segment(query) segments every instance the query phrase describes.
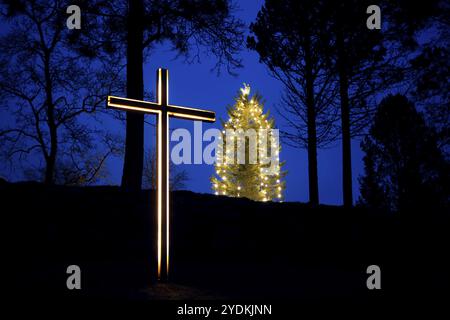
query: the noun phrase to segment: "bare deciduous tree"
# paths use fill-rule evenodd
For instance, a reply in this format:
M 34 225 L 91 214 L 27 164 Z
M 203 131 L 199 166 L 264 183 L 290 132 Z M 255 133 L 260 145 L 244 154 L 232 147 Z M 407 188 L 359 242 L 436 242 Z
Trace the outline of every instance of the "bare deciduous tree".
M 9 119 L 1 124 L 0 135 L 1 155 L 14 167 L 26 160 L 38 165 L 33 168 L 39 173 L 43 171 L 43 181 L 47 184 L 65 181 L 61 177 L 62 171 L 70 183 L 92 181 L 103 165 L 106 157 L 116 150 L 117 146 L 111 144 L 113 140 L 104 136 L 102 129 L 95 129 L 98 120 L 96 116 L 99 109 L 103 109 L 106 95 L 118 89 L 120 82 L 115 78 L 120 68 L 118 64 L 88 60 L 71 49 L 67 34 L 74 31 L 66 28 L 66 7 L 71 4 L 66 1 L 3 1 L 2 10 L 7 30 L 0 38 L 2 50 L 0 54 L 0 94 L 2 98 L 1 109 L 2 117 Z M 107 139 L 106 151 L 96 148 Z
M 240 59 L 237 55 L 242 47 L 244 28 L 243 23 L 233 15 L 236 8 L 231 0 L 173 0 L 169 1 L 153 0 L 133 0 L 103 1 L 83 0 L 83 5 L 86 9 L 86 18 L 87 28 L 83 29 L 78 39 L 73 39 L 78 44 L 80 51 L 89 56 L 101 51 L 108 53 L 119 51 L 122 57 L 126 57 L 127 97 L 142 100 L 144 96 L 143 65 L 146 59 L 156 46 L 164 42 L 170 44 L 173 52 L 185 58 L 187 62 L 199 61 L 200 53 L 204 50 L 206 54 L 217 57 L 215 68 L 219 71 L 223 66 L 230 72 L 241 65 Z M 127 189 L 136 190 L 141 189 L 144 152 L 144 115 L 128 112 L 126 116 L 126 133 L 124 163 L 122 179 L 122 186 Z
M 149 149 L 145 154 L 144 160 L 143 179 L 143 184 L 144 188 L 156 189 L 156 180 L 157 176 L 156 171 L 156 153 L 154 149 Z M 189 179 L 188 175 L 186 170 L 181 169 L 176 165 L 172 162 L 170 162 L 170 171 L 169 184 L 170 190 L 178 190 L 182 189 L 186 187 L 186 183 Z
M 284 136 L 292 146 L 306 148 L 308 152 L 309 199 L 311 204 L 317 205 L 319 201 L 317 162 L 317 148 L 326 145 L 331 141 L 335 140 L 337 134 L 334 123 L 337 119 L 337 114 L 334 102 L 338 92 L 333 84 L 335 80 L 334 74 L 328 71 L 329 63 L 322 51 L 329 47 L 330 31 L 321 10 L 324 9 L 323 3 L 319 1 L 284 1 L 266 0 L 265 4 L 259 13 L 256 21 L 250 27 L 254 35 L 248 39 L 248 46 L 257 51 L 260 57 L 260 61 L 266 64 L 273 76 L 282 82 L 285 88 L 285 94 L 282 101 L 280 114 L 287 122 L 289 129 L 284 132 Z

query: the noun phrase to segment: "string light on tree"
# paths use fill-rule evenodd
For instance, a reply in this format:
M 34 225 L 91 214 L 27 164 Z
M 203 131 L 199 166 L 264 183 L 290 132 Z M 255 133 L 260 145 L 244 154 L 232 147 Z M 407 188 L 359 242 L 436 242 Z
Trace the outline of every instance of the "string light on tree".
M 211 179 L 212 187 L 214 194 L 235 197 L 245 197 L 257 201 L 282 201 L 285 187 L 284 177 L 286 173 L 281 170 L 283 165 L 279 160 L 280 148 L 278 136 L 274 134 L 275 125 L 273 118 L 269 118 L 269 113 L 264 114 L 260 95 L 250 96 L 250 86 L 245 84 L 235 100 L 234 105 L 227 110 L 229 118 L 226 122 L 222 122 L 223 129 L 219 138 L 216 161 L 215 174 Z M 245 161 L 239 161 L 239 147 L 245 148 L 241 154 Z M 272 160 L 268 163 L 260 160 L 270 155 Z M 252 155 L 256 157 L 255 161 L 251 161 Z M 253 132 L 255 135 L 248 134 Z

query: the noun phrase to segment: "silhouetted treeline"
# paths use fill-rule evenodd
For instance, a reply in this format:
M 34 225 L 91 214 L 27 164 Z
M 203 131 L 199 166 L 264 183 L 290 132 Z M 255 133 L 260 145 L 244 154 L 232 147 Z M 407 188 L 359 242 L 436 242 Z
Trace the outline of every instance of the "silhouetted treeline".
M 308 149 L 309 202 L 317 205 L 319 201 L 317 163 L 317 148 L 324 147 L 337 140 L 342 142 L 343 169 L 343 198 L 345 207 L 353 205 L 352 192 L 351 137 L 365 135 L 374 115 L 379 97 L 390 92 L 402 92 L 421 103 L 431 126 L 436 126 L 442 146 L 448 144 L 449 104 L 448 87 L 449 70 L 448 43 L 448 5 L 446 1 L 434 0 L 419 4 L 411 1 L 381 1 L 377 3 L 381 10 L 382 30 L 369 30 L 365 24 L 369 15 L 365 12 L 372 2 L 351 0 L 340 1 L 288 0 L 266 0 L 255 21 L 250 27 L 252 34 L 248 39 L 248 47 L 258 52 L 261 62 L 266 64 L 272 75 L 281 81 L 286 89 L 281 103 L 280 115 L 286 119 L 287 125 L 284 136 L 291 145 Z
M 199 61 L 201 49 L 205 49 L 217 58 L 216 70 L 220 70 L 223 66 L 229 72 L 242 66 L 238 55 L 243 39 L 243 23 L 234 16 L 235 7 L 230 0 L 211 1 L 207 0 L 176 0 L 172 1 L 144 0 L 97 1 L 82 1 L 85 14 L 85 26 L 73 39 L 73 43 L 82 52 L 89 56 L 95 56 L 99 51 L 109 54 L 118 52 L 123 57 L 126 68 L 126 97 L 136 99 L 143 100 L 144 96 L 143 64 L 150 58 L 155 46 L 167 41 L 171 44 L 172 50 L 189 61 Z M 142 185 L 142 175 L 144 159 L 144 115 L 139 113 L 127 112 L 124 162 L 122 178 L 122 186 L 127 189 L 140 190 Z
M 90 1 L 4 0 L 0 3 L 2 16 L 6 27 L 0 39 L 2 50 L 0 54 L 0 96 L 11 109 L 7 114 L 13 118 L 0 132 L 3 156 L 13 165 L 12 171 L 21 170 L 20 165 L 24 166 L 27 173 L 25 178 L 61 184 L 85 184 L 97 181 L 106 174 L 104 164 L 111 154 L 121 155 L 120 140 L 97 129 L 94 118 L 104 106 L 108 94 L 122 94 L 125 90 L 127 97 L 142 100 L 144 96 L 143 79 L 143 65 L 156 45 L 168 40 L 175 52 L 190 62 L 199 60 L 201 48 L 217 57 L 216 71 L 224 68 L 230 72 L 241 66 L 239 53 L 243 39 L 243 23 L 234 16 L 235 6 L 229 1 L 185 1 L 130 0 L 112 1 Z M 122 185 L 128 189 L 139 190 L 142 184 L 144 128 L 144 115 L 127 112 L 124 163 Z M 73 3 L 81 8 L 81 30 L 69 30 L 66 25 L 67 9 Z M 121 80 L 122 70 L 126 68 L 126 86 Z
M 104 164 L 110 155 L 121 155 L 122 147 L 119 139 L 100 129 L 96 122 L 101 116 L 106 94 L 125 94 L 130 98 L 143 99 L 143 65 L 157 45 L 168 41 L 174 51 L 190 61 L 198 59 L 198 49 L 204 48 L 217 57 L 217 70 L 224 67 L 230 72 L 242 66 L 238 53 L 243 47 L 244 23 L 235 17 L 236 7 L 232 1 L 185 1 L 129 0 L 113 1 L 77 1 L 82 10 L 82 29 L 69 31 L 66 26 L 68 1 L 2 0 L 1 5 L 3 22 L 7 25 L 0 38 L 2 49 L 0 56 L 0 97 L 4 103 L 5 120 L 0 131 L 2 163 L 9 164 L 13 172 L 23 171 L 25 178 L 60 184 L 87 184 L 95 182 L 107 175 Z M 247 46 L 258 53 L 261 62 L 267 66 L 271 74 L 282 82 L 285 90 L 280 105 L 280 116 L 286 119 L 284 131 L 285 143 L 308 150 L 309 201 L 315 205 L 320 204 L 317 162 L 317 149 L 340 141 L 342 145 L 343 201 L 346 208 L 353 205 L 351 140 L 365 136 L 373 122 L 379 101 L 390 93 L 400 93 L 408 97 L 422 114 L 426 125 L 434 130 L 437 145 L 447 162 L 449 158 L 449 131 L 450 109 L 448 83 L 450 79 L 448 3 L 443 0 L 432 0 L 420 4 L 404 0 L 382 0 L 377 4 L 381 9 L 381 30 L 369 30 L 366 25 L 368 1 L 294 0 L 266 0 L 250 30 Z M 122 184 L 126 189 L 137 190 L 141 188 L 144 157 L 143 144 L 143 115 L 128 113 L 126 117 L 126 133 Z M 126 68 L 126 81 L 121 76 Z
M 439 148 L 437 141 L 437 135 L 434 129 L 426 125 L 424 118 L 406 97 L 399 95 L 391 96 L 384 99 L 380 104 L 374 118 L 374 122 L 361 145 L 364 152 L 365 175 L 361 179 L 361 193 L 360 204 L 373 208 L 391 211 L 399 211 L 409 214 L 419 212 L 442 211 L 449 208 L 450 182 L 450 165 Z

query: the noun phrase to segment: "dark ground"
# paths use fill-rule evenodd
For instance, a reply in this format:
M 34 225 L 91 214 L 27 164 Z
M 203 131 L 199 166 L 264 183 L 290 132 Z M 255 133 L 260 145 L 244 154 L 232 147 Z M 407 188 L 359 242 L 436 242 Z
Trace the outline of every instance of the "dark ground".
M 441 297 L 449 294 L 449 213 L 415 212 L 400 214 L 388 214 L 329 206 L 314 208 L 302 203 L 258 203 L 252 201 L 181 191 L 173 192 L 172 275 L 170 284 L 155 284 L 155 272 L 154 224 L 151 202 L 153 194 L 145 190 L 137 196 L 123 191 L 117 187 L 48 187 L 34 183 L 9 184 L 3 181 L 0 185 L 1 218 L 4 231 L 7 257 L 2 262 L 9 268 L 5 278 L 12 283 L 11 296 L 17 298 L 117 299 L 134 300 L 172 299 L 207 300 L 211 299 L 294 300 L 319 302 L 323 299 L 342 299 L 348 301 L 364 301 L 372 299 L 396 300 L 400 298 Z M 80 265 L 82 274 L 82 290 L 70 291 L 66 289 L 66 267 L 73 264 Z M 382 291 L 369 291 L 366 287 L 366 267 L 372 264 L 380 265 Z

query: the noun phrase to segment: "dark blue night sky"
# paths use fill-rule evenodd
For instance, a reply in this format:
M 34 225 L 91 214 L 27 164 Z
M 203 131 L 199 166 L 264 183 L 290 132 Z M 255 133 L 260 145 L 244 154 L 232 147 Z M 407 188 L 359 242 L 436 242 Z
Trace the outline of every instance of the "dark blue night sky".
M 217 118 L 227 119 L 226 106 L 233 104 L 233 99 L 244 82 L 251 85 L 253 93 L 257 91 L 266 99 L 265 110 L 269 109 L 275 120 L 277 127 L 284 127 L 283 119 L 277 114 L 275 109 L 280 100 L 283 85 L 270 76 L 265 66 L 259 63 L 257 53 L 247 50 L 243 44 L 242 58 L 244 67 L 236 72 L 239 74 L 235 77 L 223 70 L 219 76 L 212 69 L 215 63 L 214 57 L 209 57 L 203 53 L 201 57 L 201 62 L 192 64 L 185 63 L 183 58 L 176 59 L 175 54 L 169 50 L 168 46 L 160 46 L 155 48 L 144 68 L 145 76 L 145 92 L 153 92 L 155 85 L 155 70 L 159 67 L 168 68 L 170 73 L 170 100 L 173 104 L 211 109 L 217 113 Z M 319 173 L 320 202 L 328 204 L 342 204 L 341 177 L 341 153 L 340 144 L 338 140 L 333 146 L 318 153 Z M 308 201 L 307 151 L 303 149 L 295 149 L 283 144 L 280 159 L 287 162 L 284 168 L 288 171 L 286 179 L 287 186 L 285 195 L 286 201 Z M 190 179 L 185 186 L 194 192 L 211 193 L 209 178 L 213 173 L 215 167 L 204 164 L 200 165 L 181 165 L 188 173 Z M 259 10 L 263 4 L 263 0 L 253 0 L 249 1 L 240 1 L 237 16 L 249 24 L 254 21 Z M 355 200 L 357 198 L 359 186 L 356 179 L 362 172 L 362 154 L 359 148 L 359 141 L 353 141 L 353 187 Z M 123 158 L 114 158 L 109 163 L 111 175 L 110 183 L 119 184 L 121 179 Z M 171 128 L 182 127 L 193 132 L 193 121 L 171 120 Z M 146 149 L 154 145 L 153 127 L 147 124 L 146 133 Z M 117 126 L 117 133 L 124 135 L 124 125 L 117 122 L 112 122 L 111 127 L 112 131 Z M 203 124 L 204 130 L 211 127 L 220 128 L 220 121 L 213 124 Z M 154 121 L 150 115 L 148 121 Z
M 160 67 L 169 68 L 170 102 L 174 104 L 209 109 L 215 111 L 218 119 L 227 119 L 226 107 L 233 104 L 234 98 L 244 83 L 250 84 L 253 93 L 257 92 L 261 94 L 265 100 L 265 112 L 270 109 L 270 113 L 275 119 L 276 127 L 281 128 L 286 125 L 276 110 L 283 88 L 280 82 L 271 77 L 265 65 L 261 64 L 257 53 L 247 49 L 243 42 L 241 56 L 244 67 L 236 71 L 237 76 L 230 75 L 223 69 L 219 75 L 213 69 L 216 61 L 213 56 L 209 57 L 206 52 L 202 52 L 200 62 L 190 64 L 185 62 L 184 58 L 176 58 L 176 54 L 166 45 L 156 46 L 151 53 L 147 62 L 144 67 L 145 93 L 153 93 L 155 86 L 155 70 Z M 342 186 L 341 150 L 340 141 L 337 141 L 327 149 L 318 149 L 318 165 L 320 202 L 327 204 L 342 204 Z M 282 143 L 280 161 L 287 161 L 283 169 L 287 170 L 285 197 L 287 201 L 308 202 L 308 170 L 307 153 L 305 149 L 296 149 Z M 204 164 L 198 165 L 180 165 L 188 172 L 189 180 L 186 184 L 186 188 L 196 192 L 211 193 L 210 177 L 214 171 L 214 166 Z M 260 0 L 238 1 L 239 10 L 235 14 L 248 25 L 254 21 L 264 1 Z M 359 141 L 354 140 L 352 146 L 353 186 L 354 199 L 357 199 L 359 192 L 358 176 L 363 172 L 362 159 L 362 153 L 359 147 Z M 123 161 L 123 157 L 115 157 L 108 160 L 108 167 L 109 177 L 101 183 L 119 185 L 121 180 Z M 104 121 L 103 125 L 113 133 L 125 138 L 125 123 L 109 118 Z M 153 147 L 155 142 L 154 129 L 151 125 L 146 125 L 145 146 L 146 150 Z M 171 128 L 183 127 L 193 132 L 193 121 L 171 120 Z M 213 127 L 220 128 L 220 120 L 213 124 L 203 124 L 204 130 Z M 7 170 L 7 175 L 12 180 L 21 179 L 18 175 Z M 9 122 L 8 118 L 3 112 L 0 122 Z M 148 116 L 147 121 L 154 124 L 153 116 Z
M 373 5 L 368 1 L 214 0 L 124 0 L 120 1 L 0 0 L 0 202 L 3 239 L 8 240 L 5 261 L 12 261 L 4 296 L 22 302 L 29 296 L 43 306 L 49 301 L 61 303 L 136 301 L 147 308 L 153 318 L 208 318 L 217 314 L 282 318 L 311 306 L 325 310 L 343 301 L 350 305 L 394 305 L 400 296 L 410 301 L 424 293 L 436 306 L 450 291 L 447 259 L 450 220 L 449 73 L 449 0 L 408 1 L 390 0 Z M 223 172 L 210 156 L 216 150 L 227 167 L 230 137 L 227 128 L 267 128 L 263 121 L 248 119 L 259 115 L 240 93 L 247 84 L 273 122 L 280 135 L 281 152 L 272 142 L 266 151 L 261 134 L 237 133 L 237 141 L 247 143 L 246 152 L 257 147 L 259 164 L 264 156 L 272 165 L 277 154 L 284 165 L 275 177 L 265 177 L 264 169 L 239 167 L 237 172 Z M 328 144 L 326 149 L 309 150 L 314 167 L 308 168 L 308 150 L 290 146 L 296 133 L 307 143 Z M 212 121 L 211 112 L 180 111 L 172 105 L 215 111 L 216 123 L 185 120 L 195 118 Z M 168 102 L 166 98 L 165 72 L 157 72 L 161 83 L 156 91 L 157 69 L 168 69 Z M 160 95 L 159 108 L 126 97 L 149 100 Z M 241 60 L 243 67 L 228 73 L 226 62 Z M 169 147 L 169 161 L 183 162 L 191 155 L 190 163 L 168 166 L 164 147 Z M 259 62 L 259 53 L 279 77 L 281 81 L 272 76 L 266 64 Z M 145 112 L 144 124 L 129 110 Z M 242 183 L 233 187 L 233 175 L 242 174 Z M 254 164 L 252 154 L 246 154 L 244 163 Z M 217 55 L 226 65 L 217 70 Z M 292 133 L 292 141 L 282 139 L 285 132 Z M 169 119 L 169 146 L 167 142 L 167 115 Z M 274 270 L 282 270 L 282 276 L 272 276 Z M 182 175 L 167 177 L 167 170 Z M 241 105 L 248 108 L 240 118 Z M 316 120 L 317 133 L 310 124 Z

